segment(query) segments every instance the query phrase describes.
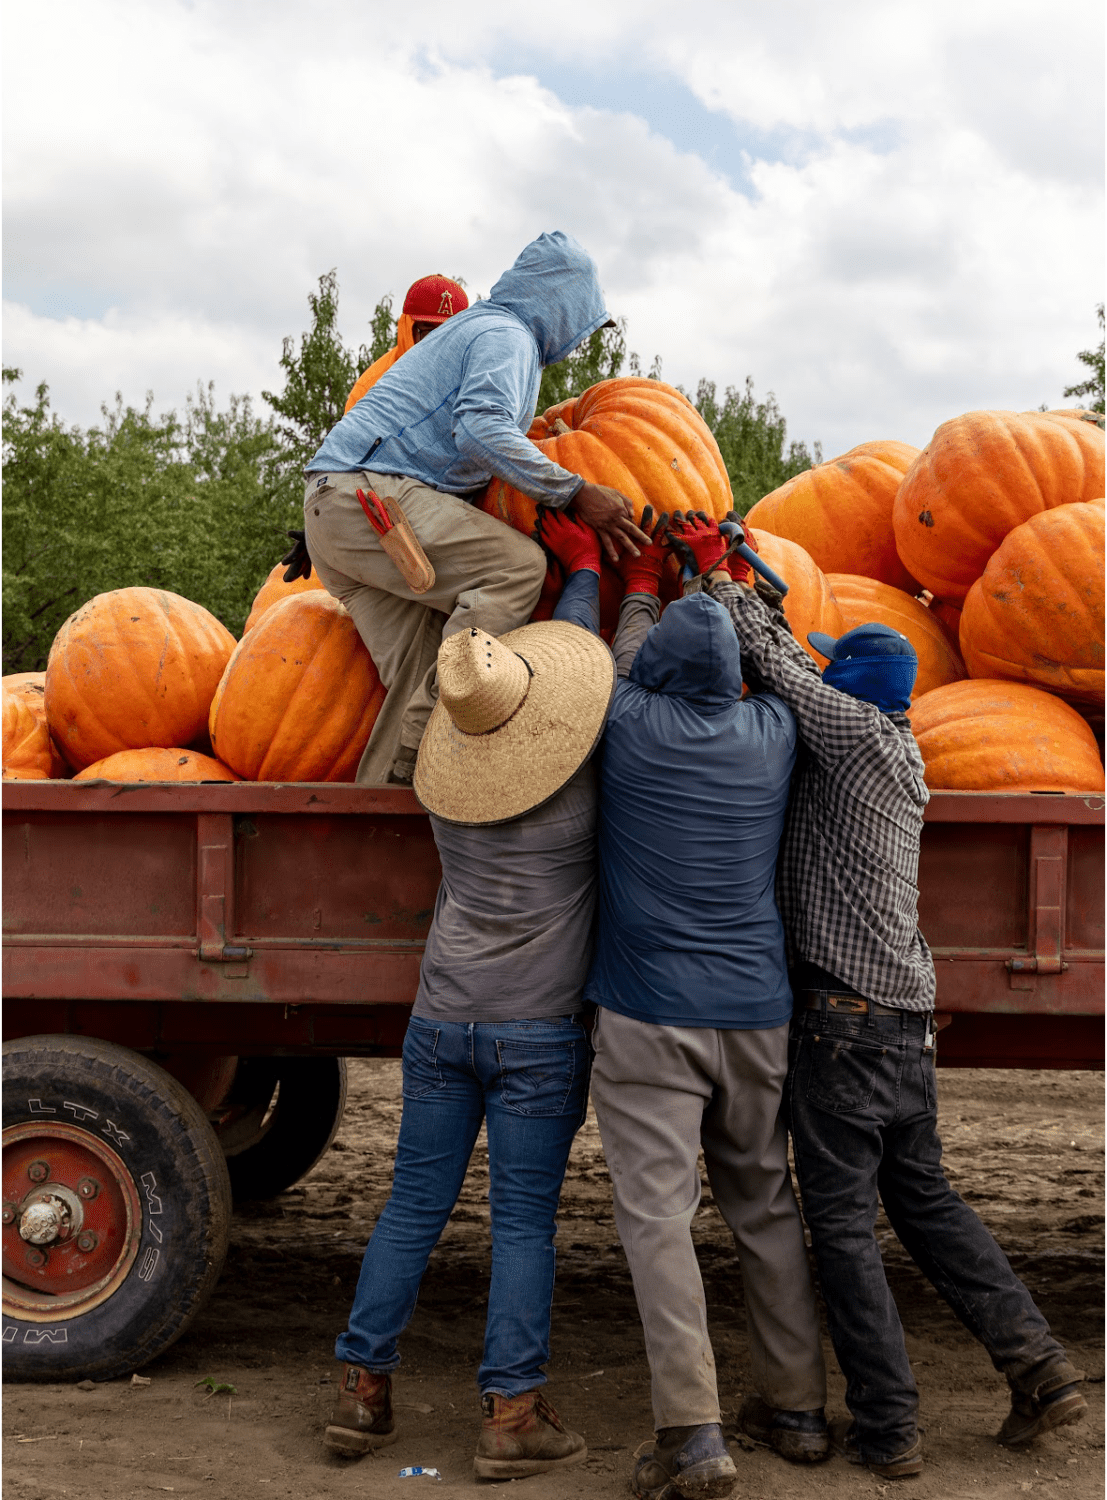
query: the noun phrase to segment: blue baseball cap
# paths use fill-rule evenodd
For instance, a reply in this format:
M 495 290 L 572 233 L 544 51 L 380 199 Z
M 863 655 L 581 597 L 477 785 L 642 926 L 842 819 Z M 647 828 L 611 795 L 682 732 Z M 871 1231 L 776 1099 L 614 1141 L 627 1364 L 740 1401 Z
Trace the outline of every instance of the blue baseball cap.
M 823 632 L 809 632 L 807 638 L 811 646 L 830 661 L 841 661 L 860 658 L 907 656 L 918 659 L 915 649 L 907 637 L 886 625 L 875 622 L 857 625 L 837 639 Z

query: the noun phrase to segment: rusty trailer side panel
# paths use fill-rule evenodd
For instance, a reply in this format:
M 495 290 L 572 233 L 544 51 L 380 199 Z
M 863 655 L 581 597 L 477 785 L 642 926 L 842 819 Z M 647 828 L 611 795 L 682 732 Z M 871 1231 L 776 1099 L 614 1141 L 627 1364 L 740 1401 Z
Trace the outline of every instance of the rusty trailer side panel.
M 145 1050 L 193 1048 L 223 1052 L 396 1052 L 402 1037 L 441 872 L 428 821 L 409 790 L 346 785 L 212 784 L 188 785 L 28 782 L 4 784 L 4 987 L 7 1036 L 74 1030 Z M 920 924 L 935 954 L 939 1009 L 956 1019 L 942 1034 L 941 1059 L 947 1065 L 1102 1067 L 1104 992 L 1103 797 L 935 793 L 927 813 L 920 863 Z

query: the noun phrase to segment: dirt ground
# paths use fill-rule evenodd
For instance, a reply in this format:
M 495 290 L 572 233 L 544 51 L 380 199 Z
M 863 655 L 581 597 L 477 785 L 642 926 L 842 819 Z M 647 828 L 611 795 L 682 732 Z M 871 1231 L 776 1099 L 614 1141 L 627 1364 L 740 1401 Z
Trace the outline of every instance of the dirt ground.
M 474 1375 L 480 1357 L 489 1259 L 486 1160 L 479 1145 L 461 1200 L 427 1274 L 395 1384 L 400 1439 L 377 1455 L 351 1464 L 329 1456 L 320 1439 L 334 1390 L 333 1337 L 343 1327 L 366 1239 L 387 1196 L 401 1100 L 398 1061 L 352 1062 L 349 1105 L 336 1145 L 305 1181 L 275 1201 L 238 1212 L 225 1273 L 211 1304 L 187 1336 L 143 1372 L 151 1383 L 4 1387 L 4 1493 L 11 1500 L 120 1500 L 166 1493 L 212 1497 L 408 1497 L 474 1487 L 470 1462 L 479 1420 Z M 947 1071 L 940 1075 L 941 1120 L 949 1177 L 998 1237 L 1078 1366 L 1088 1371 L 1089 1418 L 1012 1455 L 991 1440 L 1006 1411 L 1005 1387 L 978 1346 L 914 1269 L 885 1224 L 878 1228 L 920 1387 L 926 1463 L 922 1476 L 889 1484 L 838 1459 L 800 1470 L 731 1433 L 740 1500 L 899 1495 L 926 1500 L 1003 1500 L 1017 1496 L 1085 1500 L 1104 1495 L 1103 1330 L 1103 1115 L 1102 1074 Z M 518 1482 L 527 1500 L 559 1500 L 627 1495 L 633 1449 L 651 1433 L 648 1373 L 627 1267 L 614 1230 L 608 1180 L 593 1118 L 577 1138 L 562 1200 L 549 1393 L 567 1422 L 588 1437 L 590 1456 L 585 1466 Z M 731 1419 L 751 1387 L 740 1282 L 730 1239 L 706 1192 L 694 1226 L 708 1297 L 724 1410 Z M 831 1415 L 844 1412 L 843 1381 L 827 1343 Z M 443 1480 L 397 1477 L 408 1464 L 437 1467 Z M 208 1376 L 236 1392 L 209 1396 L 196 1385 Z

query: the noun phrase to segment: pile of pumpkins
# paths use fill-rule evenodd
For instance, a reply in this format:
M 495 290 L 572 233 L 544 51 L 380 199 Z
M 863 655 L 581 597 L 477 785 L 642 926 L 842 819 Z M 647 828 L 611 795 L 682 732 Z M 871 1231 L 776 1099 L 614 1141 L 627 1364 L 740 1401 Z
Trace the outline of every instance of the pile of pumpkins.
M 747 517 L 764 560 L 790 583 L 784 613 L 805 650 L 809 630 L 837 635 L 859 623 L 880 620 L 907 635 L 919 655 L 919 674 L 910 714 L 932 788 L 1095 792 L 1105 785 L 1093 725 L 1102 723 L 1104 692 L 1104 439 L 1101 416 L 1075 411 L 1019 414 L 975 411 L 943 424 L 923 451 L 892 441 L 866 443 L 795 477 L 754 506 Z M 312 577 L 285 584 L 278 564 L 257 595 L 239 642 L 205 609 L 172 593 L 139 587 L 98 595 L 70 616 L 56 636 L 45 671 L 3 678 L 3 777 L 133 781 L 351 781 L 386 692 L 347 611 Z M 607 380 L 536 418 L 528 435 L 552 460 L 589 480 L 621 489 L 641 511 L 701 510 L 721 521 L 733 502 L 725 466 L 710 430 L 683 394 L 657 380 Z M 480 508 L 529 535 L 534 530 L 535 503 L 502 480 L 491 481 Z M 601 625 L 609 640 L 617 620 L 622 583 L 606 562 L 601 577 Z M 552 568 L 534 618 L 552 614 L 561 582 Z M 677 563 L 670 559 L 661 591 L 663 605 L 681 592 Z

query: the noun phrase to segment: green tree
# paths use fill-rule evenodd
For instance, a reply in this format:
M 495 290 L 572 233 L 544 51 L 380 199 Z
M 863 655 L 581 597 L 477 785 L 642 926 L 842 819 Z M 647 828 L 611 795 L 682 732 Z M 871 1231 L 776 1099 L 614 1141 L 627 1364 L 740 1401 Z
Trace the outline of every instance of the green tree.
M 121 403 L 102 407 L 103 423 L 87 430 L 65 424 L 51 409 L 47 385 L 39 385 L 30 404 L 20 404 L 15 389 L 20 371 L 5 368 L 3 451 L 4 478 L 3 635 L 4 672 L 41 670 L 58 627 L 72 611 L 97 592 L 140 584 L 173 591 L 206 606 L 237 635 L 257 589 L 287 544 L 283 534 L 300 512 L 300 496 L 289 488 L 278 440 L 270 422 L 257 418 L 247 397 L 232 397 L 226 409 L 217 408 L 210 384 L 188 399 L 183 418 L 173 411 L 155 416 L 151 397 L 142 410 Z
M 1101 338 L 1098 348 L 1078 352 L 1076 358 L 1091 371 L 1090 377 L 1081 382 L 1064 389 L 1064 397 L 1093 397 L 1088 409 L 1103 413 L 1105 409 L 1105 346 L 1103 337 L 1105 320 L 1104 304 L 1100 303 L 1096 309 Z
M 755 398 L 752 377 L 747 376 L 743 389 L 727 387 L 721 403 L 718 398 L 716 382 L 705 380 L 699 382 L 694 403 L 718 443 L 731 483 L 736 508 L 743 516 L 755 502 L 790 478 L 822 461 L 821 444 L 814 442 L 810 451 L 802 442 L 787 443 L 787 425 L 771 391 L 763 402 Z
M 301 336 L 298 350 L 293 336 L 285 337 L 279 364 L 286 377 L 282 393 L 262 392 L 263 397 L 281 419 L 276 428 L 291 467 L 302 469 L 323 441 L 324 437 L 343 415 L 348 395 L 359 374 L 394 342 L 390 296 L 379 302 L 371 324 L 372 345 L 362 345 L 355 354 L 343 344 L 337 325 L 339 292 L 336 269 L 318 279 L 318 291 L 308 295 L 312 327 Z
M 386 293 L 378 303 L 370 320 L 370 343 L 368 349 L 368 363 L 374 362 L 396 345 L 397 337 L 397 323 L 392 314 L 393 297 L 391 293 Z M 367 368 L 365 364 L 362 369 Z

